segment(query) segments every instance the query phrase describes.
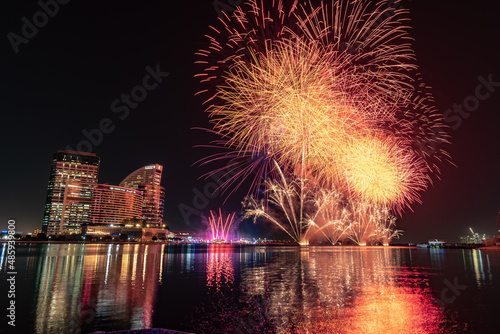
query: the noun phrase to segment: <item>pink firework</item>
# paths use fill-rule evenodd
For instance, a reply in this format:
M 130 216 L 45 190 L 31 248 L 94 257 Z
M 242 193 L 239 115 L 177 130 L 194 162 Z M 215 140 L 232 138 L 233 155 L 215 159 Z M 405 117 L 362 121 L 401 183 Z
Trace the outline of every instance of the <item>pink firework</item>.
M 236 226 L 235 221 L 235 213 L 224 216 L 220 208 L 218 214 L 210 210 L 210 216 L 208 219 L 208 240 L 212 242 L 228 242 L 233 240 L 233 233 Z

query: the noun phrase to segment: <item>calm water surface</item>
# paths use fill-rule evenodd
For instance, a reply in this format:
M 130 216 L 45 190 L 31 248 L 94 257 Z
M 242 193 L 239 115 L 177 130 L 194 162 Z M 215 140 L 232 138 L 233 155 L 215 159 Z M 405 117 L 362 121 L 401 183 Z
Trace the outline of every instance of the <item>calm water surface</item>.
M 282 247 L 214 245 L 210 246 L 186 245 L 90 244 L 17 245 L 16 307 L 17 311 L 16 333 L 89 333 L 99 330 L 104 331 L 160 327 L 199 333 L 498 333 L 500 310 L 500 250 L 421 249 L 388 247 Z M 7 298 L 5 245 L 0 245 L 0 307 L 5 311 Z M 0 329 L 7 329 L 7 320 L 1 320 Z

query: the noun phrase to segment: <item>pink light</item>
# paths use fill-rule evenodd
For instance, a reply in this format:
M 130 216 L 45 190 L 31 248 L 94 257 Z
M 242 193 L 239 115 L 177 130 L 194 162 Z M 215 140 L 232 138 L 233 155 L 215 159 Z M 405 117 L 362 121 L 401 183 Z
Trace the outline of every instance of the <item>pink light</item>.
M 218 215 L 212 211 L 210 211 L 210 217 L 208 218 L 209 232 L 209 241 L 222 241 L 227 242 L 233 239 L 232 232 L 234 227 L 234 223 L 235 213 L 228 215 L 224 217 L 220 208 Z

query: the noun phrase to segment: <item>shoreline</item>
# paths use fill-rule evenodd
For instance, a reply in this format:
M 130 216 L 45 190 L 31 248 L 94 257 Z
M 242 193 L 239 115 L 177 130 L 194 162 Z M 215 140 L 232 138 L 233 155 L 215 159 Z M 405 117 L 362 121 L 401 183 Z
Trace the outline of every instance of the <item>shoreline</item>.
M 242 246 L 248 246 L 252 247 L 259 246 L 278 246 L 297 247 L 301 248 L 308 247 L 348 247 L 371 248 L 398 247 L 403 248 L 426 249 L 500 249 L 500 246 L 493 245 L 489 246 L 479 245 L 453 245 L 440 248 L 425 248 L 412 245 L 398 244 L 386 246 L 378 245 L 367 246 L 349 245 L 341 245 L 313 244 L 304 246 L 294 243 L 258 243 L 254 244 L 234 243 L 193 243 L 171 242 L 138 241 L 109 241 L 105 242 L 99 241 L 49 241 L 37 240 L 33 241 L 19 240 L 14 243 L 18 245 L 41 244 L 73 244 L 94 245 L 98 244 L 106 245 L 113 244 L 117 245 L 124 244 L 130 244 L 135 245 L 139 244 L 156 245 L 195 245 L 200 246 L 219 245 Z M 8 240 L 0 240 L 0 244 L 4 243 L 8 243 Z

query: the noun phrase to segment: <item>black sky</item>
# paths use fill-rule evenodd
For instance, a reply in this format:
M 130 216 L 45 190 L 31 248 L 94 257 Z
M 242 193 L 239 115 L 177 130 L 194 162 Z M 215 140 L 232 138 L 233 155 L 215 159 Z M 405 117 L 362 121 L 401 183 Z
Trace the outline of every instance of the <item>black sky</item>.
M 193 206 L 193 187 L 202 191 L 207 182 L 197 178 L 208 170 L 192 167 L 193 163 L 204 156 L 207 152 L 193 146 L 205 143 L 212 137 L 190 128 L 208 126 L 201 97 L 193 96 L 201 87 L 193 76 L 197 71 L 194 53 L 204 44 L 209 24 L 215 24 L 218 15 L 213 0 L 199 1 L 74 1 L 60 6 L 58 13 L 25 44 L 20 44 L 17 55 L 7 37 L 10 32 L 21 34 L 23 15 L 30 20 L 41 8 L 36 1 L 19 1 L 4 3 L 1 13 L 0 72 L 0 106 L 3 116 L 0 209 L 0 227 L 4 230 L 8 219 L 16 219 L 18 231 L 29 232 L 41 226 L 51 154 L 69 145 L 74 148 L 85 138 L 81 131 L 97 128 L 102 119 L 109 118 L 115 127 L 92 151 L 101 157 L 100 183 L 117 184 L 132 171 L 146 164 L 159 163 L 165 166 L 163 184 L 166 188 L 166 220 L 173 229 L 197 229 L 200 217 L 192 216 L 189 226 L 179 211 L 179 204 Z M 454 144 L 448 148 L 457 167 L 443 165 L 442 179 L 422 196 L 423 205 L 416 204 L 399 220 L 399 227 L 405 231 L 404 241 L 420 241 L 435 237 L 452 240 L 472 227 L 478 232 L 495 235 L 495 217 L 500 209 L 500 86 L 456 128 L 449 130 Z M 412 36 L 423 78 L 432 87 L 438 109 L 443 113 L 476 92 L 480 76 L 500 83 L 500 7 L 487 1 L 454 1 L 416 0 L 403 2 L 411 11 Z M 148 67 L 157 67 L 170 74 L 123 120 L 111 108 L 112 102 L 141 83 Z M 226 210 L 238 210 L 241 197 L 235 196 L 226 206 Z M 202 211 L 218 208 L 221 199 L 211 199 Z

